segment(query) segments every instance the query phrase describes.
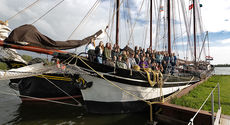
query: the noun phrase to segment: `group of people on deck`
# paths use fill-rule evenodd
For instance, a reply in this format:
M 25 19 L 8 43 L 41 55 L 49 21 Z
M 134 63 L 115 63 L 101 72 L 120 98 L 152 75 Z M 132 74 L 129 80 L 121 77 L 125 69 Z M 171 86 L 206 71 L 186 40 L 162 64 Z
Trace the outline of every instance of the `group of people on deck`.
M 111 43 L 106 43 L 104 47 L 104 42 L 100 41 L 98 46 L 95 46 L 95 42 L 91 41 L 86 47 L 86 51 L 90 60 L 91 61 L 95 61 L 101 64 L 107 65 L 114 66 L 118 68 L 129 69 L 136 69 L 137 67 L 144 68 L 150 68 L 153 70 L 157 70 L 162 72 L 163 73 L 169 73 L 173 74 L 174 72 L 175 67 L 177 64 L 177 58 L 174 53 L 173 53 L 169 55 L 167 51 L 156 51 L 149 48 L 145 51 L 145 49 L 137 46 L 135 46 L 134 51 L 130 51 L 126 49 L 120 49 L 120 47 L 116 44 L 113 45 L 113 48 Z

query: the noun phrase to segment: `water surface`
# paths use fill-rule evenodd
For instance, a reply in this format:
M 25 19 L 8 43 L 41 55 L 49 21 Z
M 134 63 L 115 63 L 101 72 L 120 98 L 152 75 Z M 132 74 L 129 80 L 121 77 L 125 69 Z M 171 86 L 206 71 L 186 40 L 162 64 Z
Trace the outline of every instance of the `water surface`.
M 213 74 L 218 75 L 230 75 L 230 67 L 215 67 Z

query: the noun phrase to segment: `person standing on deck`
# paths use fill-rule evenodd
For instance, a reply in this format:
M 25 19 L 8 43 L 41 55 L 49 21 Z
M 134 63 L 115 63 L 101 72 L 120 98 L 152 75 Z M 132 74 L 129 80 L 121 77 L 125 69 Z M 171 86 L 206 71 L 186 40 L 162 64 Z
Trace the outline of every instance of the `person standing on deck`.
M 102 41 L 100 41 L 99 44 L 95 49 L 95 53 L 97 58 L 97 62 L 101 64 L 102 64 L 102 55 L 104 50 L 104 46 Z
M 172 66 L 171 74 L 173 75 L 174 73 L 175 68 L 177 63 L 175 62 L 177 62 L 177 58 L 173 52 L 170 59 L 170 62 Z
M 111 61 L 111 43 L 106 43 L 106 46 L 104 50 L 103 57 L 103 64 L 105 64 L 109 61 Z
M 88 52 L 88 57 L 89 61 L 94 62 L 95 57 L 94 59 L 95 53 L 95 39 L 91 39 L 90 43 L 86 46 L 85 51 L 87 54 Z

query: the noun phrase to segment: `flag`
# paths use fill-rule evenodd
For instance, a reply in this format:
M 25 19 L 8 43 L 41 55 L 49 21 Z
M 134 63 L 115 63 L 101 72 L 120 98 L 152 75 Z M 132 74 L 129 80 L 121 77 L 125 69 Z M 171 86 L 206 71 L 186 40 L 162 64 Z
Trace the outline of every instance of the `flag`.
M 193 7 L 193 4 L 189 5 L 189 9 L 190 11 Z
M 164 11 L 163 8 L 163 6 L 160 6 L 160 12 Z

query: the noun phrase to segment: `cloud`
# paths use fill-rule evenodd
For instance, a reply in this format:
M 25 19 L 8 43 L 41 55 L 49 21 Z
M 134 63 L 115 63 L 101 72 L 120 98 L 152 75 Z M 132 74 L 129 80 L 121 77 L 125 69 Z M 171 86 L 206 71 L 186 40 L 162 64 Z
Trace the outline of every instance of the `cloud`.
M 230 44 L 230 38 L 229 39 L 225 39 L 218 42 L 225 45 L 227 44 Z
M 229 52 L 230 44 L 229 46 L 217 47 L 210 47 L 210 54 L 213 58 L 214 56 L 214 61 L 213 59 L 212 64 L 229 64 L 230 58 L 230 50 Z
M 211 32 L 229 31 L 230 31 L 230 23 L 229 21 L 225 21 L 226 19 L 230 19 L 230 14 L 229 16 L 230 10 L 230 4 L 225 4 L 229 2 L 228 0 L 217 0 L 219 1 L 213 0 L 202 0 L 201 2 L 203 5 L 202 9 L 201 7 L 202 12 L 202 16 L 204 24 L 207 30 Z

